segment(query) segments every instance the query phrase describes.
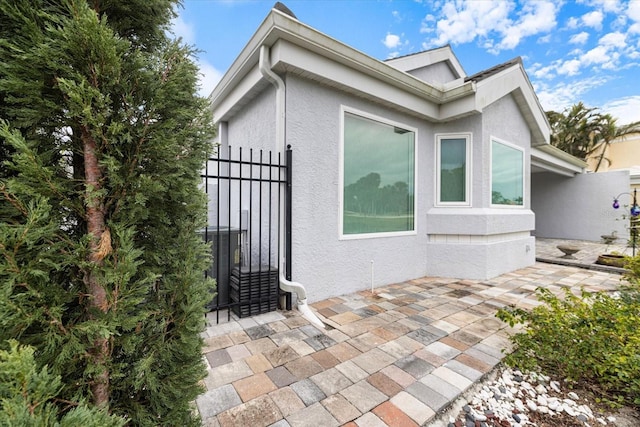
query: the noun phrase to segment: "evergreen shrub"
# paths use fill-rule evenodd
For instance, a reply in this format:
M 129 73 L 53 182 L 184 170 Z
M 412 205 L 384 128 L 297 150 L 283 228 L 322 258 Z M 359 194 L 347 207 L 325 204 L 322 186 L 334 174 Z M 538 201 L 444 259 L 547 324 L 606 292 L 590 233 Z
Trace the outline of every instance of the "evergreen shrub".
M 630 285 L 622 286 L 620 293 L 611 294 L 603 291 L 592 293 L 583 291 L 580 295 L 574 295 L 566 289 L 560 297 L 543 288 L 537 288 L 537 297 L 543 304 L 529 311 L 516 308 L 502 308 L 496 316 L 511 325 L 524 324 L 524 329 L 510 337 L 515 349 L 504 358 L 506 364 L 522 369 L 538 371 L 590 389 L 603 401 L 615 405 L 622 404 L 640 407 L 640 309 L 640 287 L 636 279 L 632 279 Z M 638 259 L 633 262 L 640 266 Z

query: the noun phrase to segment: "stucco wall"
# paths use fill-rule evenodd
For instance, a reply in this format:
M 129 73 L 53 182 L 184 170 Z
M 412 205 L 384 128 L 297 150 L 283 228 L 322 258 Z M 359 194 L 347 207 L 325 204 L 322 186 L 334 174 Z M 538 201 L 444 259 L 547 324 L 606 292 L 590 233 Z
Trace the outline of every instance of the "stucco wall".
M 630 195 L 621 195 L 620 200 L 621 208 L 617 210 L 612 209 L 613 198 L 622 192 L 627 192 L 630 186 L 628 171 L 613 171 L 594 174 L 581 174 L 574 177 L 564 177 L 549 173 L 537 173 L 533 175 L 532 188 L 533 193 L 532 208 L 536 215 L 535 236 L 539 237 L 599 241 L 602 235 L 609 235 L 615 230 L 620 237 L 630 235 L 626 229 L 627 222 L 621 216 L 629 212 L 622 205 L 629 205 L 631 201 Z
M 407 116 L 393 110 L 298 77 L 287 76 L 287 142 L 293 146 L 294 156 L 293 279 L 306 285 L 311 301 L 364 289 L 377 286 L 428 275 L 467 278 L 488 278 L 532 264 L 535 260 L 535 243 L 529 232 L 534 228 L 534 216 L 529 208 L 530 185 L 526 177 L 525 207 L 520 208 L 498 208 L 490 206 L 490 136 L 495 136 L 525 148 L 525 177 L 529 170 L 529 131 L 512 98 L 508 97 L 487 108 L 484 114 L 470 117 L 454 122 L 437 125 Z M 340 113 L 342 105 L 404 124 L 418 129 L 416 235 L 345 240 L 339 240 L 339 185 Z M 473 133 L 472 208 L 435 208 L 435 133 L 468 132 Z
M 255 150 L 275 150 L 276 115 L 275 88 L 270 84 L 263 92 L 244 106 L 241 111 L 228 122 L 228 142 L 233 146 L 251 147 Z
M 424 218 L 428 201 L 433 199 L 432 177 L 433 173 L 433 130 L 429 124 L 333 89 L 291 75 L 287 79 L 287 141 L 293 147 L 293 280 L 303 283 L 307 288 L 310 301 L 371 288 L 373 260 L 373 285 L 377 286 L 423 276 L 426 270 L 426 235 Z M 416 221 L 417 235 L 346 240 L 339 240 L 339 219 L 340 213 L 339 188 L 341 184 L 339 179 L 340 119 L 342 105 L 417 128 L 418 162 Z
M 257 182 L 221 179 L 219 193 L 217 187 L 218 179 L 209 179 L 209 224 L 213 226 L 219 225 L 241 230 L 243 243 L 242 253 L 244 264 L 277 266 L 278 232 L 277 228 L 271 228 L 271 224 L 278 224 L 277 185 Z M 262 163 L 269 163 L 269 151 L 273 151 L 272 161 L 277 164 L 277 156 L 275 143 L 276 123 L 275 87 L 269 85 L 261 93 L 246 104 L 241 111 L 225 124 L 219 155 L 221 159 L 229 158 L 228 146 L 231 146 L 231 158 L 235 160 L 239 158 L 239 148 L 242 148 L 242 159 L 246 161 L 252 160 L 256 162 L 260 161 L 260 150 L 263 151 Z M 250 176 L 267 178 L 270 171 L 268 167 L 246 166 L 242 170 L 242 176 L 246 178 Z M 228 172 L 226 164 L 221 163 L 220 175 L 225 177 Z M 240 172 L 237 165 L 233 165 L 231 175 L 237 177 Z M 278 171 L 272 169 L 275 178 Z M 253 156 L 249 150 L 253 148 Z
M 535 260 L 535 241 L 530 232 L 534 227 L 534 215 L 530 208 L 530 134 L 529 129 L 512 97 L 508 96 L 486 108 L 481 115 L 474 116 L 466 122 L 456 122 L 445 125 L 452 131 L 465 131 L 457 127 L 468 126 L 473 133 L 472 186 L 472 207 L 434 207 L 429 210 L 427 219 L 428 245 L 428 274 L 445 276 L 484 279 L 533 264 Z M 491 207 L 491 137 L 495 137 L 525 149 L 525 188 L 524 207 Z
M 534 226 L 534 216 L 530 209 L 529 154 L 530 137 L 528 128 L 511 96 L 500 100 L 480 114 L 438 125 L 402 113 L 380 103 L 376 103 L 289 73 L 286 77 L 286 143 L 293 147 L 293 194 L 292 279 L 306 285 L 309 302 L 428 275 L 464 278 L 489 278 L 533 263 L 535 258 L 534 239 L 529 235 Z M 417 157 L 415 235 L 341 240 L 339 227 L 340 213 L 340 169 L 341 107 L 377 116 L 417 130 Z M 435 207 L 435 133 L 472 133 L 471 207 Z M 491 135 L 525 148 L 525 206 L 518 208 L 491 207 L 490 166 L 490 139 Z M 275 148 L 275 90 L 270 86 L 228 123 L 227 134 L 231 145 L 267 149 Z
M 434 84 L 442 84 L 456 79 L 450 67 L 444 62 L 439 62 L 425 67 L 423 67 L 409 71 L 409 73 L 426 82 Z

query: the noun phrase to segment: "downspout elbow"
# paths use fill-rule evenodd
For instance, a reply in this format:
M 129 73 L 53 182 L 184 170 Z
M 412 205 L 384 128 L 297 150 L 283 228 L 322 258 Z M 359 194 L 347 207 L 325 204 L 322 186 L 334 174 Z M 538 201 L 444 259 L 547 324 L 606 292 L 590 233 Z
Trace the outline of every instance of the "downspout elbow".
M 325 329 L 325 325 L 308 306 L 305 287 L 299 283 L 290 281 L 285 278 L 283 273 L 281 272 L 279 277 L 280 283 L 280 289 L 286 292 L 296 293 L 297 297 L 297 307 L 301 314 L 312 324 L 320 329 Z

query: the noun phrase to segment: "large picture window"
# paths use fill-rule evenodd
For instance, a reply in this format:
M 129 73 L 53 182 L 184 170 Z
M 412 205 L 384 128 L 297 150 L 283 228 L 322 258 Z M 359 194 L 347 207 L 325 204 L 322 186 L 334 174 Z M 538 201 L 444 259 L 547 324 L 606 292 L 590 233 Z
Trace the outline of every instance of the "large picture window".
M 345 112 L 343 141 L 341 236 L 379 235 L 379 233 L 405 233 L 414 231 L 415 157 L 416 148 L 415 144 L 416 130 L 372 118 Z
M 492 139 L 491 144 L 491 179 L 492 201 L 493 205 L 523 206 L 524 192 L 524 153 L 522 149 L 502 141 L 496 139 Z
M 446 135 L 436 135 L 436 156 L 437 166 L 436 170 L 437 205 L 470 206 L 470 142 L 471 138 L 470 134 L 448 134 Z

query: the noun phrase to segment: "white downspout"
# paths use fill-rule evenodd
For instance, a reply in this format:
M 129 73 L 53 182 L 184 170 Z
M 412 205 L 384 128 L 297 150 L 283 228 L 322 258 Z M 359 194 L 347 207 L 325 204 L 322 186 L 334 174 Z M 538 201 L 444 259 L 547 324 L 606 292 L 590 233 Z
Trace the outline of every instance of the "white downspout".
M 272 71 L 269 56 L 270 50 L 264 45 L 260 46 L 259 65 L 259 69 L 262 74 L 276 89 L 276 153 L 282 153 L 286 143 L 285 138 L 285 83 L 277 74 Z M 285 262 L 284 257 L 285 226 L 284 221 L 284 198 L 280 197 L 280 207 L 279 228 L 280 232 L 279 241 L 279 286 L 283 291 L 296 293 L 297 297 L 297 308 L 306 319 L 319 328 L 324 329 L 325 325 L 323 323 L 307 305 L 306 291 L 303 285 L 299 283 L 290 281 L 285 278 L 284 273 Z

